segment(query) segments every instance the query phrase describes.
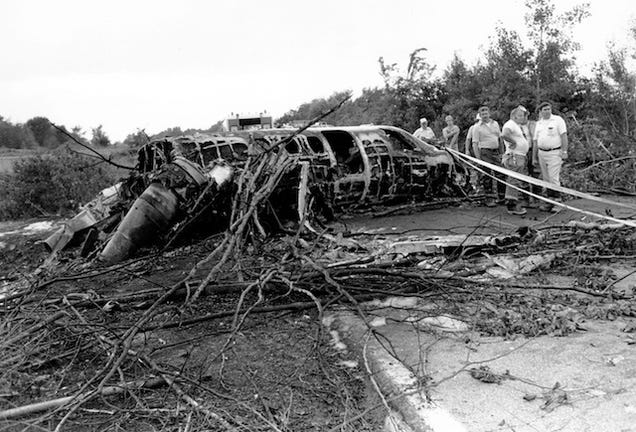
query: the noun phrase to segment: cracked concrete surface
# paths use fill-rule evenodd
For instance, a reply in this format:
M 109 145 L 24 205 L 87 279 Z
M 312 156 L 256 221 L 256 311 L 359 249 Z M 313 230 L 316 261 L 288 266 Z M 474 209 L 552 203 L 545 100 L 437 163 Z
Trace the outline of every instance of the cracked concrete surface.
M 600 431 L 636 431 L 636 340 L 623 330 L 636 325 L 636 319 L 623 317 L 612 321 L 585 320 L 582 324 L 585 330 L 564 337 L 544 336 L 529 338 L 520 336 L 513 340 L 496 337 L 487 337 L 453 324 L 449 329 L 418 326 L 404 319 L 404 311 L 394 307 L 376 308 L 368 318 L 368 325 L 352 314 L 343 325 L 343 320 L 334 323 L 349 344 L 359 348 L 367 345 L 369 363 L 376 363 L 371 376 L 384 377 L 377 380 L 384 391 L 403 403 L 393 404 L 389 418 L 399 418 L 394 428 L 391 420 L 387 420 L 387 430 L 409 430 L 401 421 L 405 421 L 413 430 L 519 431 L 565 432 Z M 506 234 L 523 225 L 563 224 L 571 220 L 586 220 L 568 210 L 552 216 L 531 209 L 527 218 L 505 215 L 505 209 L 467 208 L 459 207 L 385 218 L 359 217 L 348 221 L 349 229 L 380 234 L 404 231 L 428 235 L 450 233 Z M 413 409 L 422 401 L 442 413 L 456 429 L 434 423 L 422 416 L 418 424 Z M 616 286 L 625 290 L 634 289 L 633 260 L 625 260 L 616 268 L 618 277 L 628 276 Z M 469 369 L 487 366 L 491 372 L 504 378 L 498 383 L 485 383 L 472 377 Z M 410 375 L 411 387 L 399 386 L 401 373 L 406 370 Z M 419 399 L 409 402 L 408 398 L 395 397 L 401 387 L 405 394 L 419 393 Z M 574 205 L 602 211 L 596 204 L 575 199 Z M 376 346 L 369 350 L 369 326 L 374 326 Z M 611 210 L 620 217 L 627 217 L 629 212 L 619 208 Z M 417 300 L 410 307 L 426 309 L 426 305 Z M 378 337 L 388 343 L 377 344 Z

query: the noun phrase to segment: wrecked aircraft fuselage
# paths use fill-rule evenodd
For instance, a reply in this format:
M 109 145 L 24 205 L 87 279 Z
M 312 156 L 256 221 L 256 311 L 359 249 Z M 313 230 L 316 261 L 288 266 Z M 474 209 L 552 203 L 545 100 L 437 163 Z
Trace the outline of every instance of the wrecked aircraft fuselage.
M 219 135 L 203 135 L 157 138 L 139 149 L 137 170 L 118 185 L 116 200 L 112 194 L 105 200 L 99 197 L 84 207 L 80 213 L 46 241 L 53 252 L 64 248 L 77 233 L 99 230 L 106 245 L 99 253 L 101 260 L 112 263 L 125 259 L 137 248 L 160 240 L 170 243 L 187 228 L 199 225 L 212 226 L 218 231 L 228 224 L 236 174 L 244 169 L 247 159 L 262 152 L 283 151 L 295 161 L 295 165 L 281 180 L 269 198 L 267 207 L 260 210 L 269 227 L 306 216 L 305 211 L 328 220 L 336 213 L 359 206 L 402 201 L 430 200 L 434 198 L 459 194 L 460 175 L 449 153 L 419 140 L 399 128 L 388 126 L 366 126 L 310 128 L 297 135 L 294 130 L 282 129 L 243 131 Z M 81 250 L 84 256 L 91 254 L 91 246 L 85 242 Z M 94 253 L 99 249 L 99 242 L 95 242 Z

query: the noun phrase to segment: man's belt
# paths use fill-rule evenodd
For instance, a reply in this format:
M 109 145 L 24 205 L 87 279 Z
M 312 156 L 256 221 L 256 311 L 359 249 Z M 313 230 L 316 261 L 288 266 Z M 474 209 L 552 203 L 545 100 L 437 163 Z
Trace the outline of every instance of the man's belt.
M 561 146 L 557 147 L 546 149 L 539 148 L 539 150 L 544 151 L 549 151 L 560 150 L 561 148 Z

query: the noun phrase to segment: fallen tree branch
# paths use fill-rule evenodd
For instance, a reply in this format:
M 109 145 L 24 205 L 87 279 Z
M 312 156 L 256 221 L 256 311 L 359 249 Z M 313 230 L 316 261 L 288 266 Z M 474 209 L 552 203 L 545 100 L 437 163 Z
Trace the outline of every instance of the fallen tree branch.
M 108 267 L 97 271 L 92 271 L 84 272 L 72 275 L 54 278 L 40 283 L 35 286 L 23 291 L 0 298 L 0 305 L 5 305 L 9 302 L 26 296 L 36 291 L 39 291 L 45 288 L 60 282 L 66 282 L 92 278 L 116 271 L 146 259 L 152 259 L 160 254 L 152 254 L 150 255 L 144 256 Z
M 224 418 L 205 407 L 185 392 L 172 376 L 163 372 L 159 367 L 155 361 L 145 354 L 142 353 L 138 354 L 139 358 L 145 362 L 152 370 L 159 374 L 162 379 L 169 385 L 171 390 L 172 390 L 195 410 L 214 420 L 222 426 L 223 426 L 225 430 L 233 432 L 238 430 L 228 423 Z
M 579 172 L 584 172 L 601 165 L 608 163 L 623 161 L 623 160 L 636 159 L 636 156 L 622 156 L 624 157 L 619 157 L 610 159 L 602 160 L 585 167 L 577 170 Z
M 13 408 L 0 412 L 0 420 L 7 420 L 26 416 L 40 412 L 46 411 L 64 406 L 74 400 L 77 396 L 68 396 L 40 402 Z M 167 383 L 162 377 L 158 377 L 147 380 L 139 380 L 128 383 L 122 386 L 106 386 L 96 395 L 105 397 L 119 395 L 132 390 L 138 390 L 144 388 L 155 388 Z
M 58 311 L 58 312 L 50 316 L 44 320 L 38 323 L 19 334 L 7 340 L 2 341 L 2 345 L 6 347 L 11 345 L 32 334 L 36 332 L 42 328 L 54 322 L 67 315 L 67 313 L 63 311 Z
M 145 332 L 163 329 L 182 327 L 221 318 L 232 316 L 238 313 L 244 313 L 248 311 L 247 307 L 246 309 L 227 311 L 212 313 L 197 317 L 185 320 L 173 321 L 167 323 L 148 326 L 144 327 L 140 332 Z M 310 309 L 316 307 L 316 301 L 311 301 L 309 302 L 297 302 L 280 305 L 257 307 L 259 308 L 252 308 L 249 312 L 254 314 L 259 313 L 266 313 L 284 311 L 296 311 Z M 342 296 L 337 296 L 328 302 L 332 303 Z

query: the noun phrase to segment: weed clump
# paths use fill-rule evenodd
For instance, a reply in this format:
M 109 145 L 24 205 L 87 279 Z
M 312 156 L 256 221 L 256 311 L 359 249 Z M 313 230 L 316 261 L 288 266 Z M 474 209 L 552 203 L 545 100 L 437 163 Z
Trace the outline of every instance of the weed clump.
M 58 149 L 50 153 L 40 154 L 16 163 L 12 174 L 5 175 L 0 182 L 0 219 L 4 220 L 65 214 L 75 212 L 81 204 L 88 201 L 98 192 L 116 182 L 118 174 L 112 167 L 104 165 L 101 161 L 95 161 L 66 149 Z

